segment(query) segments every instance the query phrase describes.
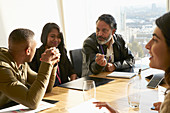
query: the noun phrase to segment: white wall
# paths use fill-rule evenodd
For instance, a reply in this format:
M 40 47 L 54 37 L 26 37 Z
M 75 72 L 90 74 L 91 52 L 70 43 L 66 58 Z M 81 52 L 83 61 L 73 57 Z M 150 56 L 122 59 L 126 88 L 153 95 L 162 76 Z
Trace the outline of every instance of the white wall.
M 120 8 L 119 4 L 114 4 L 113 0 L 63 0 L 64 19 L 65 23 L 66 39 L 67 49 L 68 51 L 74 49 L 81 48 L 83 45 L 84 40 L 90 35 L 96 31 L 96 21 L 100 15 L 104 14 L 104 13 L 108 14 L 112 14 L 115 18 L 118 23 L 119 23 L 119 16 Z M 121 24 L 117 25 L 119 26 Z
M 35 37 L 38 43 L 37 47 L 41 45 L 40 38 L 42 29 L 44 25 L 48 22 L 54 22 L 58 24 L 60 27 L 59 14 L 58 15 L 57 1 L 55 0 L 0 0 L 0 42 L 0 46 L 7 47 L 7 43 L 8 37 L 11 31 L 17 28 L 27 28 L 33 30 L 35 33 Z

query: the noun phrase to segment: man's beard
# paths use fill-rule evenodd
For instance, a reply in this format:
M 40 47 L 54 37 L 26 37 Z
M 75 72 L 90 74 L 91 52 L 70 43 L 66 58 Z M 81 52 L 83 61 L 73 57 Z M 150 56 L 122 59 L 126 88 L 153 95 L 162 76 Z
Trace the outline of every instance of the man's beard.
M 97 40 L 97 42 L 101 45 L 103 45 L 110 41 L 110 40 L 112 36 L 111 32 L 110 35 L 106 38 L 105 38 L 101 36 L 96 36 Z M 105 40 L 103 41 L 99 40 L 98 38 L 101 38 Z

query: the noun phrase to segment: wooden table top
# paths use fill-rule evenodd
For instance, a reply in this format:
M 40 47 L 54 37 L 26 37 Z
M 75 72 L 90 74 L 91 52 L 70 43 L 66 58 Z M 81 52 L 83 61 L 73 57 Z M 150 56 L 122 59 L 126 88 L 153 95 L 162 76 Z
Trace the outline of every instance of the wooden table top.
M 110 102 L 108 103 L 115 108 L 121 113 L 155 113 L 155 111 L 150 110 L 154 102 L 161 101 L 163 101 L 163 92 L 165 88 L 164 88 L 160 86 L 158 88 L 152 89 L 147 88 L 146 86 L 148 83 L 147 79 L 146 81 L 145 78 L 145 77 L 153 73 L 156 73 L 160 71 L 158 71 L 153 69 L 150 69 L 146 70 L 141 73 L 142 77 L 141 95 L 140 108 L 138 109 L 133 109 L 129 108 L 127 94 L 127 85 L 130 79 L 113 78 L 107 77 L 105 76 L 110 73 L 108 72 L 104 72 L 97 75 L 90 75 L 93 76 L 103 78 L 116 79 L 104 85 L 98 86 L 96 89 L 96 99 L 100 101 Z M 68 113 L 68 109 L 76 106 L 83 102 L 84 102 L 83 97 L 83 92 L 78 90 L 69 89 L 60 87 L 55 87 L 51 93 L 47 93 L 44 98 L 45 99 L 57 100 L 60 102 L 57 102 L 55 107 L 50 108 L 40 112 L 43 113 L 50 113 L 54 112 L 59 113 Z

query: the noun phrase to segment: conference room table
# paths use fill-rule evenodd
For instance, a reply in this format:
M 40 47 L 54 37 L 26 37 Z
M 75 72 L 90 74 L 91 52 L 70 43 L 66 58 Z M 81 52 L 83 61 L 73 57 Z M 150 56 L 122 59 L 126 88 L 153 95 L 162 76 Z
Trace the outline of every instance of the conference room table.
M 105 77 L 110 73 L 108 72 L 103 72 L 97 75 L 89 75 L 92 77 L 106 78 L 110 79 L 114 79 L 114 80 L 106 84 L 96 87 L 96 100 L 101 101 L 107 102 L 121 113 L 156 113 L 156 111 L 150 109 L 153 105 L 154 102 L 163 101 L 164 97 L 164 92 L 166 88 L 163 86 L 158 86 L 158 88 L 153 89 L 147 88 L 148 80 L 145 79 L 145 77 L 155 73 L 159 73 L 160 71 L 155 69 L 149 68 L 150 69 L 143 70 L 141 73 L 141 77 L 142 77 L 141 81 L 142 85 L 141 86 L 141 92 L 140 105 L 139 109 L 133 109 L 129 107 L 127 95 L 127 85 L 130 80 L 131 79 Z M 68 110 L 69 109 L 78 105 L 84 102 L 83 97 L 83 91 L 71 89 L 60 87 L 54 87 L 51 93 L 47 93 L 44 98 L 45 99 L 56 100 L 60 101 L 54 104 L 57 106 L 41 111 L 41 113 L 54 113 L 52 112 L 59 113 L 69 113 Z

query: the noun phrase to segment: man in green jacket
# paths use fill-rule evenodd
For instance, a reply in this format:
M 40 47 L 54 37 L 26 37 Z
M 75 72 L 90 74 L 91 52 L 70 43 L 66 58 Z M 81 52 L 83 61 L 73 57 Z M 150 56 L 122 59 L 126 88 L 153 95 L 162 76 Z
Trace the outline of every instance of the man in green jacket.
M 8 49 L 4 48 L 0 48 L 0 107 L 2 108 L 6 105 L 13 101 L 17 103 L 22 104 L 32 109 L 36 109 L 44 96 L 45 92 L 49 92 L 51 91 L 54 84 L 56 69 L 57 69 L 57 65 L 53 66 L 59 62 L 60 55 L 59 51 L 55 48 L 51 48 L 47 50 L 42 54 L 41 59 L 40 59 L 42 63 L 41 63 L 38 74 L 31 70 L 27 63 L 31 61 L 35 53 L 36 47 L 36 42 L 34 39 L 34 34 L 31 30 L 27 29 L 25 29 L 19 28 L 21 29 L 16 29 L 12 31 L 9 37 L 8 42 Z

